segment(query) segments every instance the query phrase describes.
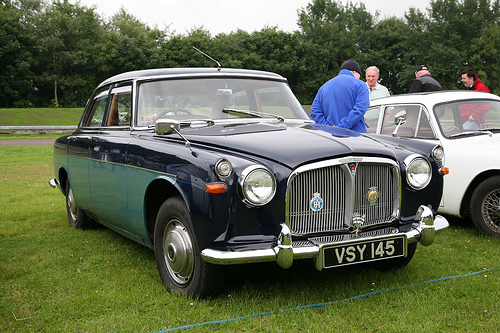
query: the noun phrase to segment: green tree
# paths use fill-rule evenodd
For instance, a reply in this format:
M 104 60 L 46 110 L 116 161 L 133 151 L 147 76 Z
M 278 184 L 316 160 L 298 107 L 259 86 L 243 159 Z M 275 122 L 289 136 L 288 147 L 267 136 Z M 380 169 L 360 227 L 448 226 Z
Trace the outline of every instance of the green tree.
M 478 74 L 482 81 L 484 83 L 490 88 L 491 92 L 497 95 L 500 95 L 500 65 L 498 61 L 498 56 L 500 53 L 500 25 L 497 23 L 491 23 L 482 29 L 480 37 L 475 38 L 471 41 L 470 48 L 471 53 L 467 67 L 477 68 Z
M 352 58 L 356 59 L 362 67 L 366 66 L 364 52 L 367 48 L 371 29 L 373 29 L 373 16 L 367 12 L 364 4 L 356 4 L 348 3 L 345 7 L 339 2 L 329 0 L 313 0 L 306 8 L 300 10 L 298 22 L 305 47 L 306 60 L 310 75 L 301 79 L 308 80 L 304 89 L 308 91 L 307 102 L 311 102 L 317 90 L 324 82 L 337 75 L 341 65 L 347 59 Z
M 170 36 L 166 42 L 162 45 L 163 61 L 163 67 L 213 67 L 217 65 L 214 62 L 197 51 L 192 47 L 194 47 L 216 59 L 217 57 L 212 46 L 210 33 L 202 27 L 197 28 L 192 28 L 188 35 L 182 35 L 184 34 Z
M 474 58 L 473 49 L 471 43 L 482 39 L 485 44 L 498 44 L 498 35 L 483 35 L 485 27 L 491 24 L 498 25 L 499 17 L 499 0 L 492 2 L 488 0 L 437 0 L 431 1 L 430 16 L 427 28 L 427 37 L 424 42 L 426 55 L 422 57 L 433 70 L 433 74 L 441 83 L 445 89 L 457 89 L 460 79 L 461 70 L 474 65 L 479 72 L 483 70 L 484 63 L 477 61 L 473 64 L 470 60 Z M 493 62 L 498 65 L 498 60 Z
M 37 67 L 38 73 L 36 84 L 40 94 L 52 100 L 52 105 L 79 106 L 83 105 L 95 82 L 95 64 L 93 55 L 96 54 L 102 32 L 100 19 L 93 8 L 70 4 L 67 0 L 61 1 L 56 0 L 41 13 L 36 18 L 35 24 L 36 28 L 35 33 L 38 43 Z
M 30 38 L 27 28 L 22 24 L 22 13 L 8 1 L 2 1 L 0 5 L 0 99 L 2 107 L 19 106 L 30 106 L 29 97 L 32 93 L 31 72 L 32 54 L 30 50 L 35 42 Z
M 216 63 L 195 50 L 194 46 L 220 62 L 223 67 L 257 69 L 276 72 L 288 78 L 290 85 L 303 104 L 311 103 L 318 89 L 324 82 L 337 75 L 342 62 L 350 58 L 355 58 L 363 69 L 373 64 L 380 68 L 383 82 L 394 94 L 407 92 L 416 67 L 423 64 L 429 65 L 435 78 L 447 89 L 457 89 L 460 82 L 460 74 L 463 69 L 473 67 L 493 92 L 500 93 L 500 65 L 497 58 L 500 47 L 500 0 L 430 0 L 430 5 L 425 13 L 410 7 L 403 18 L 391 17 L 378 21 L 379 13 L 372 14 L 367 11 L 363 3 L 343 5 L 340 0 L 313 0 L 298 12 L 299 31 L 285 32 L 271 26 L 251 33 L 241 30 L 212 37 L 204 27 L 196 27 L 184 34 L 173 34 L 166 28 L 149 27 L 122 8 L 107 22 L 97 15 L 95 7 L 88 8 L 77 2 L 73 5 L 67 0 L 0 0 L 0 96 L 3 106 L 46 105 L 82 106 L 95 85 L 110 76 L 125 71 L 158 67 L 216 67 Z
M 103 24 L 103 35 L 102 42 L 97 45 L 98 53 L 96 58 L 97 68 L 102 80 L 112 75 L 122 72 L 140 69 L 154 68 L 162 66 L 164 60 L 160 50 L 161 45 L 165 43 L 166 33 L 156 28 L 150 28 L 145 24 L 129 13 L 123 7 L 112 17 L 109 23 Z
M 384 85 L 394 94 L 407 92 L 409 86 L 400 84 L 404 79 L 403 72 L 404 74 L 408 61 L 408 50 L 412 48 L 409 42 L 410 29 L 403 19 L 394 17 L 390 17 L 376 24 L 371 32 L 368 44 L 369 48 L 366 50 L 365 59 L 367 66 L 375 65 L 380 69 L 381 75 L 381 79 L 380 83 Z
M 243 30 L 237 30 L 236 32 L 232 32 L 228 34 L 222 33 L 215 36 L 212 41 L 214 52 L 214 57 L 221 62 L 223 67 L 236 68 L 246 68 L 247 64 L 247 57 L 256 50 L 254 48 L 249 42 L 250 38 L 250 34 Z

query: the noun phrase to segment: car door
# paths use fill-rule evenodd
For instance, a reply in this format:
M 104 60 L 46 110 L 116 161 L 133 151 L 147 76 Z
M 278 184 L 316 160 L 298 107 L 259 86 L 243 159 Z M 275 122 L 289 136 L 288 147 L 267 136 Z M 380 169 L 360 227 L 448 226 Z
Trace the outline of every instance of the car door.
M 130 140 L 131 97 L 132 87 L 130 83 L 111 88 L 102 128 L 91 136 L 89 148 L 89 168 L 90 188 L 92 203 L 92 210 L 104 224 L 112 225 L 125 230 L 130 230 L 130 222 L 127 201 L 127 151 Z
M 68 156 L 69 181 L 73 190 L 73 194 L 78 205 L 87 210 L 92 211 L 92 204 L 90 187 L 89 168 L 89 162 L 90 148 L 93 138 L 99 135 L 104 118 L 108 101 L 108 96 L 109 86 L 97 90 L 91 99 L 86 108 L 84 116 L 78 130 L 69 137 Z

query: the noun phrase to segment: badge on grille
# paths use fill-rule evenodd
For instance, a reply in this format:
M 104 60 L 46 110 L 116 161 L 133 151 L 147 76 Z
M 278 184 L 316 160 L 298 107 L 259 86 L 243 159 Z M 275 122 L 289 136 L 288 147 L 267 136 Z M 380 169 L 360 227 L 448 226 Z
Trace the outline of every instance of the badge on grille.
M 370 203 L 370 206 L 374 206 L 379 198 L 380 195 L 378 190 L 377 187 L 372 187 L 368 189 L 367 198 Z
M 364 223 L 366 218 L 366 215 L 358 213 L 354 213 L 352 216 L 352 223 L 354 227 L 353 233 L 354 232 L 356 236 L 361 232 L 361 227 Z
M 356 172 L 357 166 L 357 164 L 355 163 L 349 163 L 348 166 L 351 172 L 351 174 L 354 178 Z
M 310 208 L 314 211 L 320 211 L 323 207 L 324 203 L 322 198 L 320 197 L 320 193 L 315 193 L 314 192 L 313 197 L 310 202 Z

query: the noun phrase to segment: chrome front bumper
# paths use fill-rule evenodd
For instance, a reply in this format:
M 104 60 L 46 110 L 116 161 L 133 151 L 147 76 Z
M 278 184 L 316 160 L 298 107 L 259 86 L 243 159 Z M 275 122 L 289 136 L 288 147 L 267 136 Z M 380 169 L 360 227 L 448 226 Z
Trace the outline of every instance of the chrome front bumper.
M 224 251 L 207 248 L 201 251 L 201 255 L 204 261 L 212 264 L 227 265 L 262 262 L 270 262 L 274 261 L 283 268 L 290 268 L 295 259 L 317 259 L 321 251 L 321 247 L 329 244 L 314 245 L 297 247 L 293 246 L 291 232 L 287 225 L 283 223 L 281 232 L 278 238 L 278 244 L 273 248 L 257 250 L 241 251 Z M 411 230 L 404 232 L 399 232 L 394 235 L 404 235 L 408 244 L 419 241 L 424 246 L 430 246 L 434 241 L 436 234 L 449 226 L 448 221 L 443 217 L 439 215 L 434 216 L 431 210 L 425 206 L 420 206 L 413 223 Z M 374 236 L 372 237 L 363 237 L 363 240 L 374 240 L 384 238 L 380 236 Z M 352 242 L 352 240 L 346 240 L 333 243 L 336 245 Z M 316 269 L 321 270 L 323 266 L 317 262 Z

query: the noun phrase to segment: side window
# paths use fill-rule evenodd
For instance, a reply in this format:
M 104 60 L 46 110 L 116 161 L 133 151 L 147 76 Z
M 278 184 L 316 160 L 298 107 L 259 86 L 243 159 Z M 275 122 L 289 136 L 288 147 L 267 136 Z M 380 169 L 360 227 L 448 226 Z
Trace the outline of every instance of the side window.
M 109 86 L 99 91 L 94 95 L 90 109 L 90 111 L 83 126 L 86 127 L 98 127 L 102 126 L 107 105 L 108 101 L 108 96 Z
M 430 121 L 429 115 L 423 107 L 422 106 L 419 116 L 418 125 L 416 135 L 416 137 L 421 138 L 436 138 L 436 136 L 433 131 Z
M 395 121 L 398 116 L 402 114 L 406 114 L 407 108 L 409 107 L 405 106 L 388 106 L 384 108 L 384 114 L 382 128 L 382 134 L 387 134 L 389 135 L 393 133 L 396 128 L 396 124 Z M 398 131 L 398 133 L 401 137 L 401 131 Z
M 372 107 L 368 109 L 364 116 L 367 129 L 367 133 L 376 133 L 379 119 L 380 111 L 381 108 L 378 106 L 376 107 Z
M 109 111 L 107 115 L 106 126 L 130 126 L 131 110 L 131 92 L 132 88 L 131 85 L 111 89 L 112 90 L 110 96 L 111 102 Z
M 397 135 L 401 137 L 418 138 L 437 138 L 430 123 L 429 114 L 423 106 L 417 105 L 399 105 L 397 106 L 389 106 L 385 108 L 385 113 L 382 132 L 384 134 L 392 134 L 396 128 L 396 119 L 403 118 L 407 121 L 398 128 Z

